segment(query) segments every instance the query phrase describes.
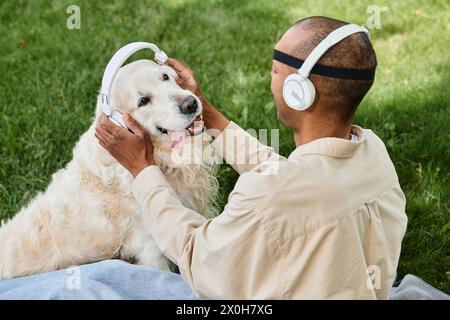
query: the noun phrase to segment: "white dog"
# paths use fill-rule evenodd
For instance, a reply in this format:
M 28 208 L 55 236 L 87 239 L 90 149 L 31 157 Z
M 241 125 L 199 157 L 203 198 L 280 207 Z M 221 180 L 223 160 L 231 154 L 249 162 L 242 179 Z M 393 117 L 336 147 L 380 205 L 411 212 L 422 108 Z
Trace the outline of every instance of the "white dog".
M 81 136 L 73 151 L 73 158 L 66 167 L 55 173 L 46 191 L 37 195 L 32 201 L 9 221 L 0 228 L 0 279 L 22 276 L 51 271 L 71 266 L 112 258 L 118 258 L 144 265 L 169 270 L 169 261 L 162 254 L 146 228 L 145 213 L 140 211 L 131 191 L 133 176 L 101 147 L 94 135 L 96 121 L 101 113 L 101 98 L 97 100 L 96 116 L 89 130 Z M 192 131 L 194 120 L 202 115 L 201 101 L 190 92 L 179 87 L 175 81 L 176 73 L 171 67 L 159 65 L 149 60 L 140 60 L 122 67 L 117 74 L 111 90 L 111 101 L 118 111 L 129 113 L 149 131 L 155 148 L 155 160 L 184 205 L 210 218 L 216 213 L 214 204 L 218 186 L 211 165 L 174 162 L 172 154 L 179 146 L 181 139 L 188 147 L 197 138 L 184 133 Z

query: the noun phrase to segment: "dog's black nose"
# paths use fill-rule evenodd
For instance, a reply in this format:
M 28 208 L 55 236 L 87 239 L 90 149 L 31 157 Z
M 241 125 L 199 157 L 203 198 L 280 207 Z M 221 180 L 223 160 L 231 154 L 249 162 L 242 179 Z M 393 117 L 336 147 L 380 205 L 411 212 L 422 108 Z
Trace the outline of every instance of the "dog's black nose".
M 192 96 L 188 96 L 182 100 L 179 104 L 178 106 L 181 113 L 184 114 L 192 114 L 196 112 L 198 108 L 198 104 L 196 98 Z

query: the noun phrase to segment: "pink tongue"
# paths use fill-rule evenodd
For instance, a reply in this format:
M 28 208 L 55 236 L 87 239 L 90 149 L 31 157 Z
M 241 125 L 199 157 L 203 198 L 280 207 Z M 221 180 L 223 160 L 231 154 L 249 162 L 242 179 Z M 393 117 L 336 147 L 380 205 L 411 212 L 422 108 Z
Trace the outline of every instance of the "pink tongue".
M 171 130 L 167 130 L 168 135 L 169 139 L 169 144 L 171 148 L 173 148 L 177 149 L 181 148 L 185 140 L 188 135 L 188 131 L 184 129 L 180 130 L 176 130 L 176 131 Z

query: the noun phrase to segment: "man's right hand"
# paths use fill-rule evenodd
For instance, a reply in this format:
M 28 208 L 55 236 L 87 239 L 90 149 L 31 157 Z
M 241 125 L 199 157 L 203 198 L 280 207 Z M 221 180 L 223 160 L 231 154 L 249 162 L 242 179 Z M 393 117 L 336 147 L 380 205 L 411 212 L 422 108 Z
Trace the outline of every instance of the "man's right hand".
M 206 100 L 202 93 L 199 85 L 196 79 L 194 72 L 179 61 L 170 57 L 167 61 L 167 64 L 171 67 L 177 72 L 178 76 L 177 81 L 178 85 L 184 89 L 188 90 L 195 94 L 201 100 L 203 107 L 203 117 L 205 125 L 208 129 L 216 129 L 220 131 L 220 132 L 224 130 L 230 121 L 219 111 Z

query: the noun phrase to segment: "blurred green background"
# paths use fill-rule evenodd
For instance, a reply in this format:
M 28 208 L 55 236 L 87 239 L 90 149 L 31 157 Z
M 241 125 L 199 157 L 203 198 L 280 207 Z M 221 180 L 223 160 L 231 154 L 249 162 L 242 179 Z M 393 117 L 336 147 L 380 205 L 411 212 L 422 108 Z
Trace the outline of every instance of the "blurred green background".
M 270 71 L 273 46 L 279 38 L 295 21 L 308 16 L 321 15 L 365 25 L 370 15 L 366 12 L 369 5 L 377 5 L 381 10 L 381 29 L 370 30 L 379 64 L 374 86 L 359 108 L 355 123 L 371 129 L 383 139 L 396 166 L 402 187 L 407 197 L 408 230 L 404 240 L 398 271 L 400 276 L 412 273 L 450 294 L 450 135 L 449 84 L 450 76 L 448 52 L 450 36 L 449 1 L 324 1 L 206 1 L 202 0 L 148 1 L 20 1 L 5 0 L 0 3 L 0 219 L 11 217 L 39 191 L 44 190 L 54 172 L 64 166 L 71 158 L 71 151 L 78 138 L 90 125 L 104 68 L 115 50 L 131 41 L 147 41 L 156 43 L 171 56 L 178 58 L 195 70 L 207 98 L 230 118 L 245 128 L 281 128 L 280 152 L 287 156 L 295 147 L 290 131 L 278 124 L 270 90 Z M 236 174 L 225 164 L 220 170 L 221 201 L 223 205 L 237 178 Z M 69 30 L 66 26 L 67 6 L 77 4 L 81 10 L 81 30 Z M 149 57 L 148 53 L 138 53 L 135 58 Z

